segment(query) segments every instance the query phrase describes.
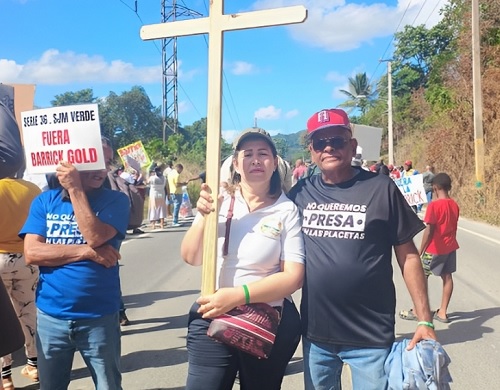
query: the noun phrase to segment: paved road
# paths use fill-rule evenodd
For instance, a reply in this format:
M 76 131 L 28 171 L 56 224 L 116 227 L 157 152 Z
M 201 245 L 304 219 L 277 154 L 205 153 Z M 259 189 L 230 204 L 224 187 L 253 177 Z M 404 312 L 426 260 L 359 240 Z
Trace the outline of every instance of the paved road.
M 183 389 L 187 368 L 187 356 L 185 347 L 186 325 L 186 312 L 199 293 L 201 270 L 184 264 L 179 257 L 179 245 L 186 228 L 169 228 L 162 231 L 149 232 L 143 235 L 130 235 L 124 243 L 122 251 L 123 257 L 121 271 L 124 298 L 132 324 L 123 329 L 122 348 L 123 386 L 124 390 Z M 454 379 L 453 390 L 500 389 L 500 288 L 499 277 L 500 229 L 461 219 L 458 237 L 461 248 L 458 254 L 458 270 L 455 276 L 455 289 L 450 308 L 451 324 L 436 323 L 437 335 L 452 359 L 451 372 Z M 302 355 L 300 347 L 289 366 L 282 389 L 291 390 L 302 389 Z M 71 390 L 93 389 L 89 374 L 78 356 L 74 363 Z M 409 296 L 398 270 L 395 274 L 398 298 L 398 310 L 411 308 Z M 23 358 L 21 353 L 17 353 L 17 365 L 14 369 L 16 389 L 37 389 L 38 385 L 33 385 L 19 375 Z M 431 306 L 436 309 L 440 301 L 440 279 L 433 277 L 430 281 Z M 416 323 L 397 319 L 396 329 L 398 337 L 410 337 Z M 294 297 L 300 301 L 300 292 Z M 346 379 L 346 389 L 350 388 Z

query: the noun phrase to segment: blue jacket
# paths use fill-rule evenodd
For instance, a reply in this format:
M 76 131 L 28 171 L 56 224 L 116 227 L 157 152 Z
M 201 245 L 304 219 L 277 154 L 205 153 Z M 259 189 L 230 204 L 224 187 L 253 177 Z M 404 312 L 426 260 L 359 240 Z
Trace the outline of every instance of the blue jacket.
M 388 390 L 420 390 L 424 389 L 439 390 L 447 390 L 451 388 L 449 384 L 452 380 L 448 367 L 451 361 L 448 355 L 439 342 L 432 340 L 422 340 L 411 351 L 407 351 L 407 346 L 410 341 L 409 338 L 394 342 L 389 355 L 384 365 L 385 372 L 388 377 Z

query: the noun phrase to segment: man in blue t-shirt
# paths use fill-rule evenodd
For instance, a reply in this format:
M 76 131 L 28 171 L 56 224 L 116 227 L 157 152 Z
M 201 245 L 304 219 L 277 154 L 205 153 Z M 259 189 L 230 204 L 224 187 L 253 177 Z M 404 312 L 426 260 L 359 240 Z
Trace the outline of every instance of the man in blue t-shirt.
M 120 355 L 121 350 L 118 314 L 120 306 L 120 283 L 118 271 L 119 247 L 125 236 L 129 218 L 129 200 L 123 193 L 102 187 L 107 175 L 107 170 L 78 172 L 74 165 L 61 161 L 56 174 L 62 188 L 46 191 L 33 200 L 27 220 L 20 233 L 24 240 L 26 263 L 39 266 L 40 276 L 36 293 L 38 366 L 41 390 L 64 389 L 69 385 L 74 352 L 79 350 L 92 376 L 97 389 L 121 389 Z M 112 148 L 103 142 L 103 151 L 107 163 L 112 160 Z
M 393 247 L 407 287 L 414 302 L 419 321 L 410 349 L 421 339 L 435 339 L 424 276 L 418 252 L 412 238 L 425 227 L 408 205 L 397 187 L 388 176 L 375 174 L 350 165 L 358 143 L 352 136 L 351 126 L 346 113 L 339 109 L 327 109 L 314 114 L 307 123 L 309 147 L 313 161 L 322 173 L 302 179 L 290 192 L 289 196 L 299 208 L 302 218 L 306 257 L 306 275 L 302 294 L 301 313 L 303 324 L 304 372 L 305 389 L 339 389 L 343 363 L 349 364 L 352 375 L 353 389 L 376 390 L 387 388 L 387 380 L 384 370 L 384 363 L 394 339 L 395 290 L 391 260 Z

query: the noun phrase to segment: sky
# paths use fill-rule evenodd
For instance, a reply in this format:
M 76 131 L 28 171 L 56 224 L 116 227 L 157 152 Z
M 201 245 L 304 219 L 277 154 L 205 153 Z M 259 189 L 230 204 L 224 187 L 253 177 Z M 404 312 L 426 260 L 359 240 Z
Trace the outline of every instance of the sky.
M 449 0 L 262 0 L 254 1 L 225 1 L 225 14 L 238 13 L 304 4 L 308 11 L 308 19 L 301 24 L 225 32 L 224 36 L 222 130 L 223 137 L 229 142 L 241 131 L 256 124 L 273 134 L 289 134 L 305 129 L 308 117 L 320 110 L 337 106 L 347 99 L 339 90 L 348 88 L 348 78 L 364 71 L 374 84 L 387 70 L 386 63 L 378 60 L 392 58 L 394 33 L 408 25 L 433 27 L 440 19 L 440 11 Z M 119 95 L 137 85 L 144 88 L 154 106 L 162 107 L 162 73 L 161 40 L 142 41 L 139 34 L 142 25 L 161 23 L 161 0 L 0 0 L 0 19 L 4 33 L 0 43 L 0 83 L 36 84 L 35 105 L 40 108 L 50 107 L 55 95 L 92 88 L 95 97 L 105 97 L 112 91 Z M 182 127 L 207 116 L 208 43 L 207 34 L 177 38 L 178 78 L 178 117 Z M 209 0 L 177 0 L 177 4 L 207 17 Z

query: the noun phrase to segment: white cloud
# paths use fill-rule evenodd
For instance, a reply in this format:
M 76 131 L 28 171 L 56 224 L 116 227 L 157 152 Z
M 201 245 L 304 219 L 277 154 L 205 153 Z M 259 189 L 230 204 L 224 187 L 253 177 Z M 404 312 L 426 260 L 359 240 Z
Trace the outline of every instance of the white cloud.
M 327 73 L 326 78 L 325 76 L 326 81 L 337 82 L 335 83 L 344 82 L 347 78 L 347 76 L 338 72 L 334 71 L 331 71 Z
M 243 75 L 254 74 L 258 71 L 255 65 L 244 61 L 235 61 L 229 65 L 229 69 L 232 74 L 237 75 Z
M 222 136 L 225 141 L 231 144 L 234 141 L 241 131 L 235 130 L 222 130 Z
M 3 82 L 8 82 L 15 83 L 17 80 L 17 76 L 22 70 L 22 66 L 17 64 L 16 63 L 15 61 L 4 59 L 0 59 L 0 73 L 2 76 Z
M 183 66 L 183 61 L 178 59 L 177 64 L 177 75 L 179 80 L 186 81 L 192 81 L 196 75 L 200 73 L 200 69 L 193 69 L 188 71 L 184 71 Z M 173 76 L 173 72 L 170 67 L 168 72 L 167 70 L 167 77 L 169 77 Z M 161 67 L 157 67 L 160 71 L 161 73 Z
M 369 43 L 376 38 L 390 36 L 395 33 L 398 26 L 400 31 L 405 25 L 417 25 L 425 23 L 429 27 L 435 25 L 441 18 L 438 11 L 450 0 L 435 0 L 430 2 L 425 0 L 399 0 L 397 6 L 389 6 L 382 2 L 367 4 L 350 3 L 343 0 L 261 0 L 254 3 L 253 9 L 264 9 L 303 4 L 308 10 L 308 18 L 304 23 L 295 25 L 289 27 L 292 37 L 296 40 L 310 46 L 319 47 L 327 51 L 346 51 L 358 48 L 364 43 Z M 436 8 L 436 1 L 442 2 Z
M 277 108 L 272 105 L 269 106 L 260 108 L 255 112 L 254 116 L 258 119 L 271 120 L 275 120 L 280 118 L 282 110 Z
M 349 88 L 347 84 L 343 85 L 335 85 L 332 91 L 332 98 L 336 100 L 347 100 L 348 98 L 346 95 L 339 91 L 342 89 L 343 90 L 349 91 Z
M 108 62 L 101 56 L 90 56 L 86 54 L 80 54 L 70 51 L 62 53 L 55 49 L 49 49 L 43 53 L 39 59 L 31 60 L 24 64 L 18 64 L 11 60 L 0 59 L 0 73 L 5 81 L 12 83 L 30 83 L 50 85 L 62 85 L 75 82 L 84 82 L 123 83 L 146 84 L 161 82 L 161 66 L 137 67 L 132 64 L 119 60 Z
M 335 71 L 331 71 L 327 73 L 326 78 L 325 76 L 326 81 L 332 82 L 334 85 L 331 96 L 335 100 L 340 100 L 344 101 L 349 98 L 339 90 L 341 89 L 349 91 L 349 87 L 348 78 L 351 77 L 355 77 L 356 74 L 364 72 L 364 69 L 361 67 L 355 67 L 350 74 L 342 74 Z
M 299 110 L 295 109 L 293 110 L 291 110 L 285 113 L 284 117 L 286 118 L 284 119 L 291 119 L 299 115 Z
M 179 101 L 178 104 L 178 113 L 181 114 L 185 113 L 190 111 L 192 107 L 191 103 L 187 101 Z

